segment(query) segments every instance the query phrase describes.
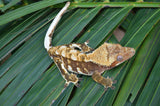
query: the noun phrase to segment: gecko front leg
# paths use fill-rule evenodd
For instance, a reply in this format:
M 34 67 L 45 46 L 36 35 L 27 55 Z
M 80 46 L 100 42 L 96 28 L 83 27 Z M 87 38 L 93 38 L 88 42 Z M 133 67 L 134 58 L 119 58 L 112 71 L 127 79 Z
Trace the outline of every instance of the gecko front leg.
M 103 85 L 106 89 L 110 87 L 110 88 L 114 89 L 114 86 L 111 85 L 115 83 L 115 81 L 112 81 L 112 79 L 108 77 L 106 78 L 105 78 L 102 76 L 101 75 L 99 72 L 95 71 L 92 75 L 93 80 Z
M 65 87 L 66 87 L 71 83 L 75 84 L 78 88 L 79 86 L 78 82 L 79 80 L 78 78 L 75 74 L 71 73 L 70 75 L 65 67 L 63 62 L 62 62 L 60 57 L 53 57 L 54 61 L 61 73 L 62 77 L 66 80 Z

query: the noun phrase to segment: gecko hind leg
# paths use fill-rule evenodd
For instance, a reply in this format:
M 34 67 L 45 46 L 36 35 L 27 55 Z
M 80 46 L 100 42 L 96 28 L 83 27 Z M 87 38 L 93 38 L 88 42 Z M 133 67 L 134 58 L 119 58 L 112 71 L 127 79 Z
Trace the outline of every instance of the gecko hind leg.
M 73 83 L 76 87 L 80 87 L 80 85 L 78 83 L 79 80 L 77 76 L 76 75 L 71 73 L 72 74 L 67 74 L 63 75 L 65 74 L 62 75 L 63 77 L 66 81 L 65 85 L 63 86 L 66 87 L 71 83 Z
M 111 87 L 109 88 L 114 89 L 115 87 L 111 85 L 115 83 L 112 79 L 108 77 L 106 78 L 105 78 L 102 76 L 101 75 L 99 72 L 94 72 L 92 76 L 93 80 L 103 85 L 107 91 L 107 88 Z
M 65 85 L 63 86 L 66 87 L 71 83 L 72 83 L 76 86 L 79 87 L 80 85 L 78 83 L 79 79 L 75 74 L 71 73 L 72 74 L 68 73 L 68 72 L 66 68 L 65 69 L 63 62 L 62 64 L 61 59 L 55 57 L 52 59 L 54 59 L 56 64 L 60 71 L 62 76 L 66 81 Z

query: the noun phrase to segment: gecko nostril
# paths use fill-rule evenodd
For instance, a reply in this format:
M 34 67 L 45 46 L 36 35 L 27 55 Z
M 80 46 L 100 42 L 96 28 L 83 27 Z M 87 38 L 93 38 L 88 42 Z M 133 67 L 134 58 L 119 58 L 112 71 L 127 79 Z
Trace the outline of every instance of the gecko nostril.
M 135 53 L 135 49 L 132 48 L 131 51 L 134 55 Z

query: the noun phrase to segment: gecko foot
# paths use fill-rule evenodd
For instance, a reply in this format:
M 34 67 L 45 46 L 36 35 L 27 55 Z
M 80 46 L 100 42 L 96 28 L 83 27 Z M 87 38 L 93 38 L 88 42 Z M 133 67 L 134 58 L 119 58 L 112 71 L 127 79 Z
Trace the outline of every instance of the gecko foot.
M 118 81 L 114 80 L 114 82 L 111 78 L 107 77 L 108 78 L 103 78 L 101 82 L 101 83 L 105 88 L 105 92 L 108 88 L 115 89 L 115 86 L 112 85 L 114 84 Z
M 71 83 L 73 83 L 76 87 L 80 87 L 80 84 L 79 86 L 78 81 L 81 81 L 82 79 L 83 78 L 78 78 L 75 74 L 71 73 L 71 75 L 70 73 L 66 79 L 66 82 L 64 86 L 65 87 L 66 87 Z
M 106 91 L 108 87 L 109 88 L 114 89 L 115 87 L 111 85 L 117 82 L 115 81 L 113 81 L 112 78 L 106 77 L 108 78 L 104 78 L 103 75 L 102 77 L 100 73 L 96 72 L 94 73 L 93 73 L 92 77 L 94 81 L 95 81 L 101 84 L 105 87 L 105 89 Z
M 105 88 L 112 87 L 113 82 L 111 78 L 107 77 L 108 78 L 103 78 L 101 81 L 101 83 Z

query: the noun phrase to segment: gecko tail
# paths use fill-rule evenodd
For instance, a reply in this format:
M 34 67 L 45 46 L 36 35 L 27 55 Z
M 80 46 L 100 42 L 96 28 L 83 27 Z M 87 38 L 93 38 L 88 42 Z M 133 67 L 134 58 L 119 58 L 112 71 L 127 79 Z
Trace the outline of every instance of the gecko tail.
M 65 5 L 57 15 L 52 22 L 46 34 L 44 41 L 44 47 L 45 47 L 47 51 L 52 47 L 51 43 L 52 39 L 52 36 L 56 27 L 56 26 L 64 13 L 65 13 L 70 4 L 70 2 L 67 2 Z

